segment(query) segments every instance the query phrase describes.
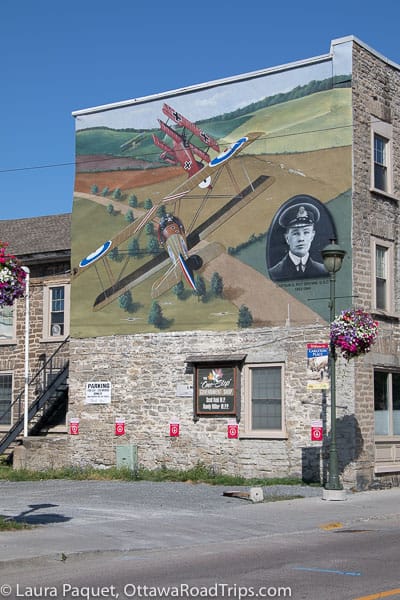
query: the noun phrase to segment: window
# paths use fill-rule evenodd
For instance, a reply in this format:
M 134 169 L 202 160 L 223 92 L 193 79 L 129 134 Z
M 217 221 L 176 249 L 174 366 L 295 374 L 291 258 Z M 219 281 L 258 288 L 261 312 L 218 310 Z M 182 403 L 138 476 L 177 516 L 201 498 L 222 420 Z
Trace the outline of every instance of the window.
M 16 333 L 15 326 L 14 311 L 13 307 L 5 306 L 0 308 L 0 344 L 7 344 L 16 343 Z
M 388 123 L 379 120 L 373 116 L 372 121 L 372 153 L 373 159 L 371 185 L 373 189 L 382 191 L 389 194 L 392 193 L 392 176 L 391 153 L 392 126 Z
M 382 311 L 391 312 L 393 308 L 392 304 L 393 294 L 393 244 L 376 238 L 372 238 L 372 259 L 373 265 L 372 272 L 373 276 L 372 285 L 373 291 L 372 298 L 373 308 Z
M 12 374 L 0 374 L 0 424 L 11 424 L 11 414 L 12 392 Z
M 282 385 L 283 377 L 283 365 L 246 365 L 244 370 L 245 378 L 245 390 L 246 406 L 245 425 L 246 435 L 254 437 L 285 437 L 284 428 L 283 393 Z
M 379 436 L 389 436 L 400 435 L 400 373 L 380 371 L 375 371 L 374 376 L 374 403 L 375 425 L 375 434 Z
M 70 285 L 55 285 L 44 288 L 44 303 L 43 336 L 45 340 L 60 339 L 65 339 L 69 333 L 69 311 L 70 289 Z

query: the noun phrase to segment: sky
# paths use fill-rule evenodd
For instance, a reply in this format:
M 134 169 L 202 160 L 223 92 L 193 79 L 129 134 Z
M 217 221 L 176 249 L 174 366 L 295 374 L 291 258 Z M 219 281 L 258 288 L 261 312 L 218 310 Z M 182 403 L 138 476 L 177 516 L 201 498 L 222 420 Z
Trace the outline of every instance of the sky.
M 274 2 L 267 0 L 218 0 L 202 2 L 151 0 L 118 0 L 111 2 L 104 0 L 0 0 L 0 71 L 1 75 L 0 178 L 0 219 L 4 220 L 67 213 L 72 210 L 75 169 L 75 111 L 124 101 L 286 64 L 330 53 L 330 40 L 353 35 L 389 59 L 400 64 L 400 39 L 398 33 L 400 6 L 399 0 L 387 0 L 381 8 L 370 0 L 339 0 L 329 3 L 313 0 Z

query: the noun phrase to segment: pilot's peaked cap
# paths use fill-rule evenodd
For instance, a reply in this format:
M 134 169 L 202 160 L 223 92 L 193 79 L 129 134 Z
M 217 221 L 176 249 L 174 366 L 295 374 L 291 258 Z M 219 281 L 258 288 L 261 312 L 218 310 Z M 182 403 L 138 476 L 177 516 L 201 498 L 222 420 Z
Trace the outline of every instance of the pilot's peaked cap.
M 315 206 L 308 203 L 299 203 L 289 207 L 283 211 L 279 218 L 279 224 L 284 228 L 298 227 L 316 224 L 320 218 L 320 210 Z

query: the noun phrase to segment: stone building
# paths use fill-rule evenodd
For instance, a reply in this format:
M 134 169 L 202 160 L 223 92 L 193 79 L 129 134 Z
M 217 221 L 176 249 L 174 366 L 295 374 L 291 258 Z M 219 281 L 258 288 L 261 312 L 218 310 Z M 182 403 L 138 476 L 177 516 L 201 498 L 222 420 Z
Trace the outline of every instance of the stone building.
M 363 489 L 369 486 L 397 484 L 400 470 L 399 325 L 398 201 L 400 184 L 400 67 L 352 36 L 332 41 L 329 53 L 282 66 L 135 100 L 75 112 L 77 163 L 72 221 L 72 280 L 68 436 L 60 437 L 58 459 L 68 464 L 105 466 L 136 463 L 147 468 L 187 468 L 200 463 L 214 470 L 248 477 L 293 476 L 325 482 L 329 473 L 328 455 L 331 441 L 331 374 L 327 367 L 331 302 L 334 298 L 336 314 L 351 307 L 364 310 L 379 323 L 378 338 L 370 352 L 347 361 L 338 353 L 336 365 L 336 408 L 335 431 L 340 479 L 345 488 Z M 322 251 L 334 239 L 346 253 L 332 293 L 332 279 L 322 264 Z M 41 453 L 27 453 L 28 464 L 38 468 L 37 456 L 49 455 L 44 438 Z
M 58 215 L 0 221 L 0 240 L 8 245 L 7 251 L 16 256 L 29 273 L 27 284 L 28 302 L 26 297 L 16 301 L 13 307 L 3 307 L 0 312 L 0 434 L 1 454 L 13 452 L 27 425 L 29 434 L 42 435 L 48 432 L 66 432 L 67 391 L 65 374 L 54 387 L 55 379 L 68 362 L 69 308 L 70 284 L 70 240 L 71 214 Z M 32 405 L 28 424 L 24 422 L 23 415 L 26 402 Z M 57 410 L 54 402 L 57 393 Z

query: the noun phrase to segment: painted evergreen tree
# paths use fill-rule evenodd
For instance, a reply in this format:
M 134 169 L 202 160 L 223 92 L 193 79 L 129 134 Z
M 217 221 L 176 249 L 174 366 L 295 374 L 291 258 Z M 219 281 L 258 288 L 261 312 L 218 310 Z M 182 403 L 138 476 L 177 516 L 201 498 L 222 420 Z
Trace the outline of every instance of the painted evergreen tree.
M 135 238 L 133 238 L 129 241 L 128 246 L 128 254 L 129 256 L 134 258 L 138 256 L 139 256 L 140 252 L 139 241 Z
M 247 328 L 252 326 L 253 322 L 253 317 L 249 309 L 246 305 L 242 304 L 239 309 L 237 325 L 241 328 Z
M 150 311 L 148 319 L 148 323 L 152 325 L 157 328 L 162 328 L 163 323 L 164 319 L 161 307 L 157 301 L 153 301 Z
M 218 297 L 222 297 L 223 293 L 223 280 L 219 273 L 215 272 L 214 272 L 211 279 L 211 289 L 214 295 Z
M 133 223 L 135 219 L 134 218 L 133 212 L 132 210 L 128 210 L 125 216 L 125 220 L 129 223 Z
M 130 207 L 135 208 L 137 208 L 138 204 L 138 200 L 136 195 L 135 194 L 131 194 L 129 197 L 128 203 Z
M 153 207 L 153 203 L 151 199 L 149 198 L 147 198 L 144 202 L 144 208 L 147 210 L 151 209 Z
M 176 297 L 181 300 L 184 298 L 185 294 L 185 289 L 184 285 L 182 281 L 179 281 L 173 288 L 172 290 Z
M 132 295 L 130 290 L 128 290 L 118 298 L 119 307 L 128 312 L 132 311 L 133 304 L 133 300 Z
M 206 300 L 206 293 L 207 295 L 206 284 L 204 279 L 201 275 L 197 275 L 195 279 L 196 291 L 192 292 L 198 296 L 199 301 L 205 302 Z
M 93 194 L 97 194 L 99 190 L 98 191 L 98 186 L 96 184 L 92 184 L 91 189 L 91 193 Z

